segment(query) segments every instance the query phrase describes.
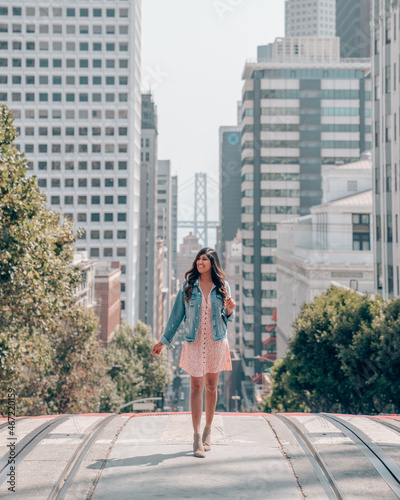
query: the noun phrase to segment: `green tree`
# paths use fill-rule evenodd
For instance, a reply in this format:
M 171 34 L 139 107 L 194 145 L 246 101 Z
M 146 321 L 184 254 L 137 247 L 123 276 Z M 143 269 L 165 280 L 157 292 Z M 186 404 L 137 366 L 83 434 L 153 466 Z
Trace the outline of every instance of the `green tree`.
M 150 327 L 139 321 L 135 328 L 124 322 L 117 328 L 113 338 L 106 352 L 106 359 L 112 379 L 116 384 L 120 396 L 126 403 L 141 398 L 156 396 L 158 391 L 164 391 L 165 387 L 171 383 L 172 375 L 168 367 L 165 350 L 162 356 L 156 357 L 151 354 L 154 343 Z M 104 407 L 104 411 L 108 408 Z
M 106 369 L 101 348 L 97 340 L 97 324 L 93 313 L 77 306 L 74 293 L 80 280 L 80 270 L 72 265 L 75 237 L 71 224 L 46 206 L 46 199 L 36 185 L 36 178 L 27 176 L 27 161 L 24 154 L 19 152 L 13 144 L 15 133 L 12 114 L 5 105 L 0 105 L 0 395 L 4 399 L 10 386 L 17 391 L 17 410 L 19 414 L 32 414 L 69 411 L 97 410 L 100 406 L 101 388 L 102 383 L 107 384 Z
M 400 406 L 400 393 L 397 382 L 400 366 L 399 340 L 400 322 L 400 301 L 384 301 L 378 296 L 374 299 L 360 295 L 355 292 L 332 287 L 327 293 L 316 297 L 313 303 L 305 304 L 294 324 L 294 332 L 287 355 L 280 361 L 276 363 L 272 371 L 273 381 L 271 395 L 265 400 L 265 411 L 298 411 L 327 412 L 341 411 L 353 414 L 392 411 Z

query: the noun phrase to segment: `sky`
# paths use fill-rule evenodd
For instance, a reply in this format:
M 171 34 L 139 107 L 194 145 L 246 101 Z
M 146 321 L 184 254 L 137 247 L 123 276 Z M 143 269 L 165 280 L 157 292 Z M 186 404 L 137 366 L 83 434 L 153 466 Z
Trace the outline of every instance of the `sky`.
M 219 127 L 225 125 L 235 125 L 237 118 L 237 103 L 240 99 L 243 82 L 241 78 L 245 62 L 249 59 L 256 60 L 257 46 L 273 42 L 276 37 L 284 36 L 284 0 L 142 0 L 142 59 L 141 63 L 142 79 L 142 90 L 152 92 L 158 113 L 158 158 L 171 160 L 172 175 L 178 175 L 178 220 L 186 220 L 193 216 L 194 182 L 195 172 L 206 172 L 208 176 L 208 220 L 218 220 L 218 197 Z

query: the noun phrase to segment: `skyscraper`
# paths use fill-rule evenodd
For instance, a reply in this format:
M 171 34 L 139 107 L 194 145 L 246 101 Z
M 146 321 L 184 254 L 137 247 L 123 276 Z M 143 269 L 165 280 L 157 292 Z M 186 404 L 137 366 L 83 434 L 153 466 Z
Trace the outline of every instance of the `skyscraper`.
M 336 34 L 341 40 L 341 58 L 367 58 L 371 57 L 371 35 L 370 31 L 371 11 L 371 0 L 336 0 Z
M 219 235 L 220 242 L 218 244 L 222 261 L 224 264 L 225 243 L 234 239 L 238 230 L 241 225 L 241 208 L 240 204 L 241 190 L 241 147 L 240 130 L 239 126 L 222 126 L 219 131 L 219 184 L 220 188 L 219 213 L 220 230 Z
M 243 74 L 242 135 L 242 212 L 243 262 L 242 300 L 243 336 L 247 357 L 245 361 L 247 367 L 254 367 L 257 373 L 260 369 L 259 361 L 253 359 L 263 354 L 262 340 L 268 337 L 266 329 L 273 321 L 274 310 L 277 304 L 276 263 L 272 250 L 277 246 L 277 223 L 294 216 L 309 214 L 311 206 L 321 204 L 321 166 L 357 160 L 363 151 L 371 149 L 371 140 L 370 63 L 360 60 L 359 64 L 334 60 L 321 62 L 272 62 L 246 63 Z
M 373 0 L 373 33 L 372 44 L 373 48 L 374 114 L 373 118 L 374 128 L 373 167 L 374 220 L 375 224 L 374 245 L 375 273 L 375 289 L 384 299 L 400 297 L 400 259 L 399 236 L 400 200 L 399 169 L 400 162 L 399 145 L 399 68 L 399 21 L 400 9 L 398 4 L 382 0 Z
M 155 307 L 157 290 L 156 275 L 156 269 L 157 207 L 157 192 L 158 150 L 157 111 L 151 94 L 142 94 L 142 110 L 141 159 L 141 187 L 140 191 L 141 197 L 140 232 L 140 264 L 139 268 L 140 278 L 139 313 L 139 318 L 154 330 L 158 324 L 157 317 L 157 308 Z
M 74 220 L 75 228 L 81 227 L 85 230 L 77 244 L 78 250 L 89 251 L 89 258 L 121 262 L 121 287 L 122 313 L 129 323 L 135 323 L 138 316 L 138 294 L 140 139 L 141 102 L 140 87 L 140 40 L 141 6 L 140 0 L 116 0 L 112 2 L 83 2 L 79 5 L 62 0 L 55 2 L 44 2 L 42 7 L 35 2 L 22 2 L 15 6 L 3 1 L 0 6 L 0 101 L 6 102 L 13 110 L 19 134 L 17 144 L 27 155 L 31 174 L 36 175 L 39 187 L 46 193 L 50 207 L 63 212 Z
M 335 11 L 336 0 L 286 0 L 285 5 L 285 37 L 306 37 L 310 36 L 323 37 L 334 37 L 336 30 L 335 26 L 336 18 L 336 9 Z

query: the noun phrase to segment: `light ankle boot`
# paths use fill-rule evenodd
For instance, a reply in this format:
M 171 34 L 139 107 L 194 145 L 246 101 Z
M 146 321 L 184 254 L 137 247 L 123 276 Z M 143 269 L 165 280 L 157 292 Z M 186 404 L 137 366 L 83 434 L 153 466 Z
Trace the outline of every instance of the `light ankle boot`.
M 205 452 L 203 447 L 202 438 L 200 433 L 194 433 L 194 437 L 193 446 L 194 456 L 204 458 L 205 456 Z
M 202 438 L 203 446 L 205 451 L 209 451 L 211 448 L 211 427 L 205 427 L 203 433 Z

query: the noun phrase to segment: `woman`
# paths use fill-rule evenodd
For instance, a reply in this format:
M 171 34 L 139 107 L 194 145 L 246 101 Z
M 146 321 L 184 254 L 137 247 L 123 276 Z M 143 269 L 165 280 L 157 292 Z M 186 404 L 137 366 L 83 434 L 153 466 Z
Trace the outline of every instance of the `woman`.
M 191 409 L 194 432 L 193 450 L 196 457 L 205 457 L 205 452 L 211 449 L 211 427 L 217 400 L 217 391 L 219 372 L 225 370 L 232 370 L 227 335 L 227 321 L 233 321 L 236 303 L 230 295 L 230 288 L 223 271 L 216 251 L 207 247 L 199 251 L 190 269 L 185 274 L 185 279 L 178 293 L 164 333 L 159 341 L 153 348 L 152 354 L 160 355 L 164 345 L 172 348 L 171 342 L 183 319 L 185 340 L 181 354 L 180 367 L 191 375 Z M 203 391 L 205 385 L 205 397 L 206 422 L 202 437 L 200 433 L 200 425 L 203 403 Z

